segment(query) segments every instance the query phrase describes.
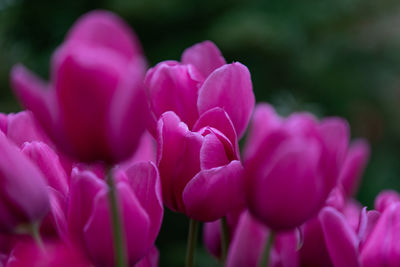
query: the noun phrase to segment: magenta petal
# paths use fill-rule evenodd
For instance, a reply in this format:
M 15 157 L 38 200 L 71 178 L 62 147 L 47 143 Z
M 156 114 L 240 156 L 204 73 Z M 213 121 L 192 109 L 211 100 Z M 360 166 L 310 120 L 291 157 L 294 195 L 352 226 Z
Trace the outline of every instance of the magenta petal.
M 384 210 L 392 204 L 398 202 L 400 202 L 400 194 L 397 192 L 393 190 L 383 190 L 383 191 L 379 193 L 375 200 L 374 206 L 376 210 L 382 213 Z
M 217 258 L 221 257 L 221 220 L 215 220 L 217 221 L 209 222 L 205 223 L 203 229 L 203 241 L 206 248 L 211 254 Z
M 2 132 L 0 132 L 0 207 L 2 218 L 0 221 L 0 231 L 10 231 L 9 227 L 15 226 L 14 224 L 34 222 L 40 221 L 49 211 L 49 201 L 47 187 L 44 179 L 41 173 L 33 163 L 13 144 L 8 140 Z
M 55 104 L 55 99 L 53 91 L 51 91 L 45 83 L 23 66 L 18 64 L 13 67 L 10 74 L 11 78 L 11 84 L 17 97 L 24 107 L 32 111 L 40 123 L 50 135 L 55 135 L 55 130 L 51 128 L 55 126 L 54 122 L 58 120 L 58 110 Z
M 122 76 L 127 73 L 128 64 L 127 66 L 118 55 L 109 50 L 98 48 L 91 48 L 76 44 L 72 45 L 64 44 L 55 55 L 58 59 L 60 63 L 54 75 L 55 86 L 57 94 L 57 98 L 61 111 L 60 116 L 64 126 L 64 131 L 69 145 L 63 149 L 75 156 L 79 156 L 82 161 L 89 161 L 109 157 L 110 151 L 110 147 L 107 146 L 108 142 L 106 128 L 106 124 L 110 107 L 110 102 L 120 82 Z
M 197 103 L 199 79 L 191 72 L 195 72 L 191 66 L 177 64 L 173 64 L 170 62 L 161 62 L 146 73 L 145 84 L 147 90 L 150 107 L 156 120 L 166 111 L 174 111 L 188 126 L 190 130 L 199 116 L 196 104 Z
M 157 167 L 151 162 L 140 162 L 142 163 L 137 163 L 128 168 L 125 172 L 127 176 L 129 184 L 139 201 L 142 206 L 147 213 L 150 219 L 149 245 L 153 245 L 154 242 L 159 232 L 161 226 L 163 215 L 163 208 L 161 188 L 161 184 L 159 175 Z
M 158 144 L 157 159 L 162 185 L 162 190 L 164 202 L 166 206 L 175 211 L 185 212 L 185 207 L 182 198 L 182 193 L 186 185 L 200 170 L 200 158 L 199 156 L 203 138 L 200 134 L 190 132 L 185 124 L 181 122 L 178 116 L 172 112 L 166 112 L 161 117 L 158 123 Z
M 91 172 L 87 171 L 79 171 L 76 167 L 72 171 L 67 215 L 70 238 L 74 241 L 80 242 L 80 246 L 84 244 L 83 235 L 83 228 L 87 221 L 92 211 L 95 196 L 102 190 L 105 190 L 106 184 Z
M 256 105 L 249 128 L 248 134 L 246 140 L 246 144 L 244 148 L 244 156 L 245 160 L 256 157 L 256 153 L 267 135 L 272 132 L 278 127 L 282 124 L 282 120 L 276 113 L 272 106 L 265 103 Z
M 64 169 L 60 163 L 58 155 L 49 147 L 45 143 L 39 142 L 32 142 L 30 143 L 26 143 L 23 145 L 22 152 L 30 158 L 39 168 L 42 172 L 44 176 L 47 180 L 48 185 L 61 193 L 65 198 L 68 193 L 68 179 Z
M 120 206 L 120 210 L 123 220 L 123 235 L 125 240 L 129 265 L 135 264 L 145 255 L 148 250 L 148 244 L 150 220 L 148 216 L 136 197 L 127 184 L 120 182 L 117 186 L 117 190 Z M 88 250 L 94 262 L 101 266 L 113 266 L 114 262 L 113 243 L 111 221 L 108 197 L 108 193 L 105 189 L 96 196 L 92 213 L 87 223 L 84 228 L 84 234 Z
M 109 134 L 108 138 L 108 142 L 112 150 L 114 159 L 118 161 L 125 159 L 132 155 L 138 145 L 138 143 L 146 128 L 150 116 L 145 91 L 143 84 L 143 80 L 145 68 L 143 60 L 138 60 L 129 65 L 127 73 L 123 80 L 120 83 L 110 105 L 110 111 L 106 119 L 106 129 Z
M 204 41 L 194 45 L 188 48 L 183 52 L 181 60 L 183 64 L 192 64 L 201 72 L 204 77 L 206 77 L 212 73 L 216 69 L 220 67 L 226 63 L 226 62 L 222 55 L 220 51 L 214 43 L 210 41 Z
M 252 113 L 255 101 L 249 70 L 243 64 L 236 62 L 238 63 L 227 64 L 215 70 L 206 80 L 200 89 L 197 104 L 200 115 L 210 109 L 217 107 L 223 108 L 228 114 L 234 125 L 239 138 L 243 135 Z
M 359 223 L 357 231 L 358 233 L 358 237 L 360 241 L 360 245 L 359 246 L 360 250 L 361 250 L 365 242 L 369 236 L 375 226 L 377 222 L 380 217 L 380 213 L 374 210 L 368 211 L 367 211 L 365 206 L 360 214 L 360 216 Z
M 333 208 L 329 207 L 325 207 L 321 212 L 319 216 L 322 226 L 327 247 L 332 261 L 335 267 L 359 267 L 360 265 L 358 259 L 358 241 L 357 237 L 355 233 L 350 227 L 343 216 L 343 215 Z
M 31 112 L 27 111 L 23 111 L 16 114 L 9 114 L 8 116 L 7 133 L 7 137 L 12 140 L 20 147 L 24 142 L 37 141 L 41 141 L 47 144 L 52 144 L 42 129 Z
M 243 168 L 240 162 L 235 160 L 225 166 L 201 171 L 187 184 L 183 193 L 183 200 L 187 211 L 187 215 L 195 220 L 204 221 L 214 221 L 241 207 L 244 203 L 244 181 Z
M 369 158 L 370 153 L 370 149 L 368 143 L 363 140 L 359 140 L 352 143 L 347 154 L 345 161 L 340 174 L 339 180 L 348 195 L 350 196 L 355 194 L 358 188 L 360 181 L 360 179 Z
M 400 235 L 400 203 L 394 203 L 387 207 L 381 215 L 378 221 L 373 229 L 362 250 L 360 257 L 363 267 L 398 266 L 400 259 L 400 247 L 399 243 Z
M 230 160 L 228 158 L 223 144 L 218 138 L 215 134 L 210 133 L 204 137 L 203 144 L 200 151 L 200 159 L 201 169 L 204 170 L 210 169 L 222 166 L 229 164 Z
M 139 41 L 129 25 L 125 23 L 122 19 L 111 12 L 102 10 L 95 10 L 84 15 L 78 19 L 70 30 L 66 38 L 69 41 L 75 41 L 84 43 L 95 47 L 102 46 L 111 49 L 129 59 L 138 54 L 142 53 Z
M 248 194 L 248 203 L 250 211 L 271 228 L 275 230 L 287 230 L 299 226 L 308 219 L 315 215 L 324 203 L 326 195 L 325 182 L 319 171 L 318 167 L 321 151 L 316 142 L 311 142 L 306 143 L 301 140 L 293 139 L 284 142 L 279 146 L 270 163 L 259 171 L 254 173 L 252 179 L 254 179 L 250 186 Z
M 193 131 L 198 131 L 205 127 L 211 127 L 216 129 L 223 133 L 230 141 L 234 147 L 234 151 L 237 159 L 240 159 L 238 140 L 236 132 L 232 122 L 225 110 L 219 107 L 216 107 L 209 110 L 202 114 L 193 127 Z
M 327 154 L 323 162 L 325 171 L 327 177 L 328 191 L 335 186 L 338 180 L 339 173 L 341 169 L 344 162 L 348 147 L 350 132 L 348 123 L 344 120 L 340 118 L 333 117 L 325 119 L 320 123 L 319 127 L 319 131 L 322 137 L 324 145 L 325 145 Z
M 259 266 L 259 262 L 261 261 L 264 246 L 268 235 L 268 231 L 266 227 L 251 216 L 249 212 L 244 212 L 241 216 L 232 239 L 231 244 L 229 248 L 227 260 L 226 265 L 228 267 L 240 267 L 244 266 L 249 267 L 254 267 Z

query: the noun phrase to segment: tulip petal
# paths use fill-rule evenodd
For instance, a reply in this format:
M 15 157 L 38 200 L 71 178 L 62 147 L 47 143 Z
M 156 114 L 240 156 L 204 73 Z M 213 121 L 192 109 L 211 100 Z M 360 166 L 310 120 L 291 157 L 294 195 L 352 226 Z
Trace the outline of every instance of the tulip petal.
M 255 100 L 249 70 L 243 65 L 237 62 L 238 63 L 227 64 L 215 70 L 205 81 L 199 91 L 197 105 L 200 115 L 210 109 L 217 107 L 223 108 L 228 114 L 234 125 L 239 138 L 243 135 L 253 110 Z
M 203 240 L 205 247 L 208 251 L 210 253 L 218 259 L 221 255 L 221 220 L 218 220 L 210 222 L 204 223 L 203 232 Z
M 263 103 L 261 104 L 257 104 L 254 110 L 253 116 L 250 124 L 243 153 L 245 160 L 256 157 L 256 153 L 263 141 L 264 137 L 276 129 L 282 124 L 282 120 L 276 113 L 272 106 L 268 104 Z
M 348 152 L 340 174 L 339 180 L 348 195 L 350 196 L 355 194 L 358 188 L 360 181 L 360 179 L 369 158 L 370 153 L 370 149 L 368 143 L 363 140 L 359 140 L 352 143 L 350 147 Z
M 249 207 L 252 213 L 274 230 L 287 230 L 299 226 L 315 214 L 322 206 L 326 197 L 325 193 L 325 182 L 322 177 L 318 167 L 321 151 L 317 143 L 312 141 L 305 143 L 298 139 L 289 139 L 279 146 L 270 163 L 263 167 L 257 172 L 253 173 L 252 181 L 248 196 Z M 294 209 L 293 205 L 294 203 L 299 203 Z
M 191 64 L 195 66 L 200 72 L 205 78 L 212 73 L 216 69 L 220 67 L 226 63 L 226 62 L 222 55 L 220 51 L 214 43 L 210 41 L 204 41 L 194 45 L 186 49 L 185 50 L 182 55 L 181 62 L 184 64 Z
M 374 206 L 376 210 L 382 213 L 384 210 L 392 204 L 398 202 L 400 202 L 400 194 L 397 192 L 393 190 L 384 190 L 379 193 L 375 200 Z
M 149 232 L 150 220 L 147 214 L 132 191 L 127 184 L 120 182 L 116 187 L 120 205 L 120 212 L 122 219 L 123 236 L 125 240 L 128 260 L 130 266 L 138 262 L 145 255 L 148 250 L 149 244 Z M 95 199 L 92 213 L 87 223 L 84 228 L 84 234 L 88 250 L 95 263 L 101 266 L 113 266 L 114 263 L 113 240 L 111 221 L 111 216 L 109 206 L 108 193 L 105 189 L 97 195 Z
M 139 42 L 136 36 L 128 24 L 127 24 L 120 18 L 111 12 L 103 10 L 95 10 L 84 15 L 78 19 L 68 33 L 66 40 L 71 41 L 83 42 L 83 43 L 97 47 L 100 46 L 111 49 L 129 59 L 136 55 L 142 54 L 142 50 Z
M 150 250 L 148 254 L 133 267 L 158 267 L 159 265 L 159 252 L 158 250 L 154 245 Z
M 114 160 L 118 162 L 131 156 L 135 150 L 142 134 L 144 133 L 147 123 L 150 118 L 148 107 L 146 100 L 145 90 L 143 86 L 144 68 L 145 68 L 143 60 L 138 60 L 129 65 L 128 70 L 126 75 L 120 83 L 118 88 L 111 102 L 109 115 L 106 119 L 106 129 L 109 134 L 108 137 L 108 142 L 113 154 Z
M 80 171 L 76 168 L 72 169 L 71 179 L 70 190 L 67 214 L 68 226 L 71 239 L 78 242 L 78 245 L 84 245 L 83 232 L 83 227 L 87 222 L 91 213 L 93 208 L 93 204 L 95 197 L 101 190 L 105 190 L 106 186 L 104 182 L 97 177 L 90 171 Z
M 400 246 L 398 241 L 400 238 L 400 203 L 393 203 L 384 210 L 366 242 L 361 252 L 360 259 L 363 267 L 369 267 L 388 266 L 393 267 L 398 266 L 400 259 Z
M 186 214 L 193 219 L 201 221 L 213 221 L 222 217 L 244 205 L 244 177 L 243 172 L 244 170 L 240 162 L 235 160 L 225 166 L 201 171 L 187 184 L 183 193 L 183 199 L 187 212 Z
M 229 164 L 230 160 L 229 160 L 225 151 L 224 146 L 215 134 L 210 133 L 204 137 L 204 141 L 200 151 L 200 159 L 201 169 L 204 170 L 210 169 L 222 166 Z
M 47 189 L 44 179 L 41 173 L 38 169 L 16 146 L 10 142 L 2 132 L 0 132 L 0 185 L 1 191 L 0 198 L 0 202 L 6 203 L 15 215 L 19 216 L 21 221 L 33 222 L 38 221 L 43 218 L 45 214 L 49 211 L 49 201 Z
M 157 167 L 151 162 L 140 162 L 142 163 L 137 163 L 128 168 L 125 172 L 127 176 L 129 184 L 139 201 L 142 206 L 146 211 L 150 219 L 150 233 L 149 239 L 150 244 L 153 244 L 159 232 L 161 226 L 163 215 L 163 208 L 161 188 L 161 184 L 159 175 Z
M 39 142 L 32 142 L 30 143 L 25 143 L 22 148 L 22 152 L 30 158 L 39 168 L 47 180 L 47 184 L 53 188 L 58 191 L 65 197 L 67 196 L 69 188 L 68 187 L 68 179 L 64 169 L 60 163 L 58 155 L 49 147 L 45 143 Z
M 261 223 L 252 217 L 249 212 L 244 212 L 240 218 L 230 245 L 227 258 L 226 265 L 228 267 L 240 267 L 244 266 L 249 267 L 254 267 L 259 266 L 268 234 L 267 228 Z
M 58 121 L 58 109 L 55 104 L 54 92 L 48 88 L 46 84 L 22 65 L 18 64 L 12 68 L 10 75 L 11 77 L 11 84 L 17 97 L 24 107 L 32 111 L 39 122 L 49 135 L 54 138 L 57 132 L 53 127 L 56 127 L 55 121 Z
M 31 112 L 27 111 L 23 111 L 16 114 L 9 114 L 8 116 L 7 133 L 7 137 L 12 140 L 19 146 L 21 147 L 24 142 L 37 141 L 41 141 L 47 144 L 51 144 L 51 142 L 44 132 L 42 128 L 41 128 Z
M 0 113 L 0 131 L 1 131 L 5 134 L 7 134 L 8 119 L 7 118 L 8 116 L 6 114 L 2 113 Z
M 157 157 L 158 164 L 162 185 L 162 190 L 164 202 L 166 206 L 175 211 L 185 212 L 185 207 L 182 198 L 182 193 L 188 181 L 200 171 L 200 158 L 199 156 L 203 138 L 200 134 L 190 132 L 185 124 L 181 122 L 178 116 L 172 112 L 166 112 L 161 117 L 158 123 L 158 138 L 157 142 L 158 146 Z
M 319 128 L 324 143 L 326 148 L 327 155 L 323 163 L 327 178 L 327 188 L 328 192 L 336 185 L 340 171 L 344 162 L 348 147 L 349 139 L 350 135 L 349 126 L 347 122 L 343 119 L 334 117 L 325 119 L 320 123 Z
M 58 57 L 59 65 L 54 76 L 57 98 L 61 111 L 60 116 L 64 126 L 64 133 L 66 136 L 68 145 L 62 148 L 74 156 L 78 156 L 83 161 L 91 161 L 100 158 L 107 159 L 110 155 L 107 136 L 107 116 L 110 109 L 110 102 L 120 82 L 120 77 L 127 73 L 128 65 L 123 62 L 119 56 L 111 51 L 97 47 L 93 48 L 76 44 L 72 45 L 64 44 L 56 53 L 54 57 Z
M 358 242 L 357 237 L 355 233 L 350 227 L 347 223 L 344 217 L 335 209 L 330 207 L 325 207 L 321 212 L 319 216 L 324 234 L 325 240 L 330 256 L 335 267 L 359 267 L 360 265 L 358 259 Z
M 193 127 L 193 131 L 199 131 L 205 127 L 210 127 L 214 128 L 218 130 L 229 139 L 234 148 L 234 150 L 237 159 L 240 159 L 238 140 L 236 132 L 232 122 L 227 113 L 221 107 L 216 107 L 209 110 L 202 114 Z
M 156 119 L 158 119 L 165 111 L 174 111 L 188 126 L 191 129 L 199 116 L 196 104 L 197 103 L 199 79 L 195 73 L 191 66 L 181 65 L 175 62 L 166 61 L 158 64 L 147 72 L 145 80 L 145 86 L 146 86 L 151 109 Z

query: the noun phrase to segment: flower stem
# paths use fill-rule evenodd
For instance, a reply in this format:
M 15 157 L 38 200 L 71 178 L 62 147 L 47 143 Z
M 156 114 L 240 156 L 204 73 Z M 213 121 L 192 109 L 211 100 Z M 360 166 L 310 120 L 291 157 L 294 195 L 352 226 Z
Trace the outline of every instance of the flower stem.
M 111 168 L 108 168 L 107 173 L 107 183 L 109 187 L 109 201 L 111 210 L 112 224 L 114 248 L 115 262 L 115 267 L 127 267 L 126 260 L 126 255 L 125 244 L 122 233 L 122 226 L 120 213 L 118 207 L 117 193 L 114 180 L 112 175 Z
M 269 263 L 270 253 L 275 240 L 275 233 L 271 231 L 270 231 L 267 242 L 265 248 L 262 260 L 260 266 L 261 267 L 268 267 Z
M 40 227 L 39 223 L 34 223 L 31 228 L 31 235 L 32 237 L 40 248 L 43 250 L 44 250 L 44 244 L 42 238 L 41 238 L 39 229 Z
M 222 262 L 223 264 L 225 263 L 228 251 L 229 243 L 229 231 L 226 217 L 223 217 L 221 220 L 221 249 L 222 255 L 221 253 L 222 258 Z
M 191 219 L 190 220 L 189 231 L 187 244 L 186 263 L 185 267 L 193 267 L 194 261 L 195 247 L 196 249 L 198 231 L 199 223 L 198 221 Z

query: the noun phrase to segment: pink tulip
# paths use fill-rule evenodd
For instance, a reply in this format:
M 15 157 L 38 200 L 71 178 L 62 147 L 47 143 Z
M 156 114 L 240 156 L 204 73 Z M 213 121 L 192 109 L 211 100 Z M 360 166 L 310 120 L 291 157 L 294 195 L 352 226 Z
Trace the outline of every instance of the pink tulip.
M 343 187 L 347 194 L 347 195 L 351 196 L 355 194 L 359 186 L 360 180 L 369 158 L 370 150 L 369 146 L 367 142 L 363 140 L 357 140 L 352 143 L 347 154 L 344 164 L 339 177 L 339 182 Z
M 37 168 L 15 145 L 10 142 L 2 132 L 0 132 L 0 181 L 1 185 L 0 194 L 0 212 L 1 216 L 0 225 L 0 232 L 11 232 L 18 226 L 22 224 L 26 224 L 38 222 L 46 215 L 49 209 L 49 200 L 48 193 L 43 176 Z
M 121 170 L 114 172 L 123 229 L 123 235 L 125 242 L 129 265 L 134 265 L 148 253 L 153 245 L 160 229 L 163 213 L 161 197 L 161 187 L 157 168 L 151 163 L 135 163 L 125 171 Z M 114 262 L 113 244 L 112 239 L 110 210 L 108 200 L 108 188 L 104 181 L 97 178 L 91 171 L 80 171 L 74 168 L 72 176 L 67 216 L 69 232 L 71 242 L 85 251 L 97 266 L 113 266 Z
M 163 190 L 163 197 L 165 205 L 175 211 L 181 212 L 196 220 L 203 221 L 213 221 L 222 217 L 244 205 L 243 174 L 243 168 L 240 161 L 236 134 L 233 125 L 225 111 L 219 108 L 215 108 L 201 116 L 191 132 L 174 112 L 167 112 L 162 115 L 158 123 L 158 151 L 157 158 Z
M 77 250 L 62 243 L 58 242 L 49 242 L 45 244 L 43 248 L 39 247 L 36 243 L 30 242 L 19 242 L 15 247 L 7 263 L 6 267 L 24 267 L 28 266 L 35 267 L 51 267 L 55 266 L 60 267 L 67 267 L 71 266 L 80 267 L 88 267 L 92 266 L 88 260 Z
M 143 85 L 143 80 L 145 65 L 141 49 L 138 41 L 134 34 L 124 22 L 118 16 L 106 11 L 93 11 L 80 18 L 68 33 L 64 42 L 53 55 L 51 67 L 51 78 L 48 84 L 41 80 L 21 65 L 15 66 L 11 73 L 11 82 L 16 94 L 23 105 L 33 112 L 46 132 L 61 150 L 81 161 L 90 162 L 100 160 L 110 163 L 118 162 L 128 157 L 133 153 L 147 123 L 147 107 Z
M 268 104 L 261 104 L 256 107 L 245 149 L 245 166 L 248 179 L 248 190 L 247 195 L 249 210 L 259 219 L 273 230 L 286 230 L 299 226 L 307 220 L 316 215 L 323 205 L 328 195 L 337 182 L 338 177 L 347 149 L 349 137 L 349 131 L 347 123 L 343 120 L 338 118 L 328 118 L 318 122 L 311 114 L 303 113 L 296 113 L 286 119 L 280 118 Z
M 255 267 L 260 265 L 269 233 L 268 228 L 262 223 L 258 221 L 247 211 L 242 213 L 241 217 L 235 230 L 228 254 L 226 265 L 228 267 L 244 266 L 249 267 Z M 269 264 L 268 266 L 275 267 L 281 266 L 294 267 L 299 266 L 298 257 L 296 251 L 297 240 L 293 231 L 291 232 L 283 233 L 279 233 L 272 249 Z
M 145 80 L 145 85 L 147 89 L 151 112 L 153 117 L 151 128 L 153 135 L 156 136 L 156 122 L 165 111 L 174 111 L 188 127 L 191 131 L 199 117 L 211 109 L 218 107 L 223 108 L 227 113 L 231 119 L 237 133 L 238 137 L 242 136 L 247 126 L 255 102 L 249 70 L 243 65 L 239 63 L 226 64 L 225 60 L 216 46 L 210 40 L 197 44 L 185 50 L 182 56 L 181 62 L 171 61 L 165 61 L 158 64 L 147 72 Z

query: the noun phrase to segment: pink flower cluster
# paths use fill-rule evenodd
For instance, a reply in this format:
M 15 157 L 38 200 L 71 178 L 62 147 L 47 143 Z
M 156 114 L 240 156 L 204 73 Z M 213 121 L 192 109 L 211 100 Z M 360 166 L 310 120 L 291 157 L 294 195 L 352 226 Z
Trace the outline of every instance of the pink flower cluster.
M 209 251 L 218 258 L 223 258 L 220 219 L 225 218 L 228 232 L 226 266 L 260 266 L 268 238 L 272 242 L 268 266 L 398 266 L 400 261 L 400 195 L 392 191 L 382 192 L 375 201 L 375 210 L 368 210 L 353 198 L 369 157 L 369 146 L 363 139 L 350 143 L 349 126 L 345 120 L 335 117 L 319 119 L 308 113 L 295 113 L 286 118 L 279 117 L 271 105 L 263 103 L 256 105 L 250 73 L 246 66 L 238 62 L 228 64 L 217 47 L 210 41 L 195 44 L 184 51 L 180 61 L 164 61 L 149 69 L 139 42 L 133 31 L 122 19 L 107 11 L 93 11 L 81 17 L 71 29 L 51 58 L 50 82 L 43 81 L 20 64 L 11 70 L 11 84 L 19 100 L 27 110 L 16 114 L 0 114 L 0 266 L 114 266 L 117 257 L 114 245 L 113 218 L 119 213 L 123 247 L 128 266 L 158 266 L 159 252 L 154 245 L 163 221 L 164 205 L 173 211 L 183 213 L 193 220 L 205 222 L 204 242 Z M 241 156 L 238 142 L 250 125 Z M 117 207 L 115 212 L 107 196 L 115 192 Z

